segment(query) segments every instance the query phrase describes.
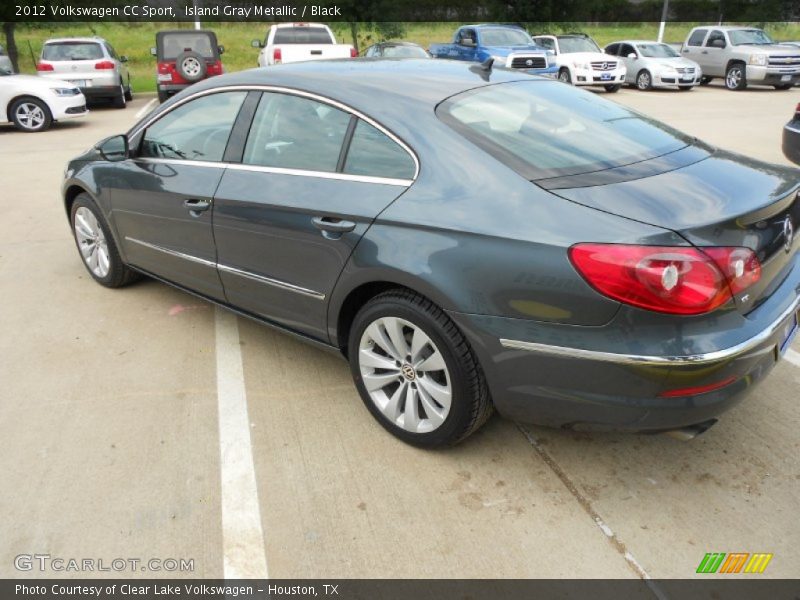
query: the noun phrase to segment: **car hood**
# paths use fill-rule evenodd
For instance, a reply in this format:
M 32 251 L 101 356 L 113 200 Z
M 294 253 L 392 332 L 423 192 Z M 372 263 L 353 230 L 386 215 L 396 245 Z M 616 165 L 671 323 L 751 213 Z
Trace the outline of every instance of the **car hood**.
M 50 78 L 45 78 L 37 76 L 24 74 L 16 74 L 14 75 L 4 76 L 0 77 L 0 85 L 5 85 L 17 87 L 21 89 L 41 91 L 48 90 L 54 87 L 77 88 L 74 84 L 62 80 Z
M 485 49 L 488 53 L 503 56 L 513 53 L 526 52 L 533 52 L 542 54 L 546 54 L 546 49 L 533 45 L 516 45 L 512 46 L 486 46 Z
M 797 46 L 786 44 L 787 45 L 779 44 L 741 44 L 734 47 L 737 48 L 749 48 L 756 49 L 770 55 L 782 55 L 789 54 L 796 55 L 800 54 L 800 50 Z

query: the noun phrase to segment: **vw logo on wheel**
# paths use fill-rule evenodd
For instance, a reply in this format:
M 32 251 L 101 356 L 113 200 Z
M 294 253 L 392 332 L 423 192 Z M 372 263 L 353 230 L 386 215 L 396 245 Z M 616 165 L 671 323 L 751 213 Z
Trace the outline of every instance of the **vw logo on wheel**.
M 787 253 L 790 252 L 792 245 L 794 233 L 793 229 L 793 225 L 790 216 L 787 216 L 785 220 L 783 225 L 784 243 L 784 248 Z
M 416 378 L 416 374 L 414 368 L 408 364 L 404 364 L 401 370 L 404 376 L 408 381 L 412 381 Z

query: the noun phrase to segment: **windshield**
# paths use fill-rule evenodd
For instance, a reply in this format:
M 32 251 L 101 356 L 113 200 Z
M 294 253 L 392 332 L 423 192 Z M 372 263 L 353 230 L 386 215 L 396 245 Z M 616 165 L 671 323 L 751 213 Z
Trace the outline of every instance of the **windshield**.
M 679 57 L 679 53 L 670 46 L 666 44 L 655 43 L 653 44 L 638 44 L 637 47 L 643 57 L 652 58 L 670 58 Z
M 425 58 L 429 56 L 423 48 L 416 46 L 385 46 L 383 52 L 383 57 L 400 58 Z
M 465 92 L 446 101 L 437 108 L 437 115 L 462 135 L 525 177 L 532 180 L 585 173 L 647 160 L 683 148 L 691 142 L 689 138 L 665 125 L 592 93 L 554 82 L 540 81 L 519 81 L 488 86 Z
M 330 44 L 334 43 L 328 30 L 322 27 L 294 26 L 296 27 L 288 27 L 278 28 L 275 33 L 273 43 L 277 45 L 288 44 Z
M 570 36 L 558 38 L 559 49 L 561 53 L 596 52 L 601 52 L 601 51 L 595 42 L 589 38 L 581 37 Z
M 732 30 L 728 32 L 729 38 L 732 45 L 751 44 L 771 44 L 775 42 L 763 31 L 758 29 L 747 29 L 745 30 Z
M 172 60 L 176 59 L 178 55 L 185 51 L 192 51 L 197 53 L 206 58 L 215 58 L 212 38 L 208 34 L 186 32 L 188 33 L 170 33 L 163 36 L 161 40 L 160 57 L 165 60 Z
M 98 43 L 90 42 L 60 42 L 45 44 L 42 51 L 42 59 L 49 61 L 66 61 L 89 60 L 97 60 L 103 58 L 103 52 L 101 47 Z
M 486 46 L 501 46 L 528 45 L 534 44 L 531 38 L 525 31 L 518 29 L 494 28 L 481 29 L 482 43 Z

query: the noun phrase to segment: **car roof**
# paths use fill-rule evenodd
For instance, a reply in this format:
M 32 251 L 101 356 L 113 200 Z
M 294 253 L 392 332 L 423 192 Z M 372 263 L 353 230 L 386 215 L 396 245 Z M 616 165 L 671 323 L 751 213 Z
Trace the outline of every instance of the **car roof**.
M 741 26 L 729 25 L 725 26 L 721 25 L 715 25 L 706 25 L 694 27 L 692 31 L 699 29 L 710 29 L 727 31 L 734 30 L 759 30 L 764 31 L 761 28 L 753 26 Z
M 629 44 L 658 44 L 669 45 L 664 42 L 660 42 L 653 40 L 621 40 L 619 41 L 615 41 L 605 45 L 607 46 L 613 44 L 620 44 L 624 43 Z
M 62 38 L 52 38 L 45 41 L 44 44 L 48 44 L 70 42 L 102 43 L 106 41 L 105 39 L 98 37 L 66 37 Z
M 479 23 L 481 24 L 462 25 L 459 29 L 464 27 L 477 28 L 508 28 L 519 29 L 525 31 L 523 27 L 519 25 L 507 23 Z
M 412 46 L 421 47 L 420 45 L 412 42 L 404 41 L 382 41 L 384 42 L 379 42 L 373 45 L 380 46 Z

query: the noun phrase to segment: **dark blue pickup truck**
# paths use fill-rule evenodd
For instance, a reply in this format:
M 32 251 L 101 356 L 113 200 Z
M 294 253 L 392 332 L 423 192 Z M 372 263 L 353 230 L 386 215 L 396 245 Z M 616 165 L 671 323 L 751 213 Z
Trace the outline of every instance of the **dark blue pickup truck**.
M 530 73 L 555 77 L 558 73 L 558 68 L 546 49 L 535 44 L 530 35 L 523 28 L 511 25 L 482 24 L 461 26 L 455 33 L 452 42 L 447 44 L 431 44 L 429 51 L 433 57 L 478 62 L 483 62 L 490 58 L 494 59 L 494 65 L 523 70 Z

